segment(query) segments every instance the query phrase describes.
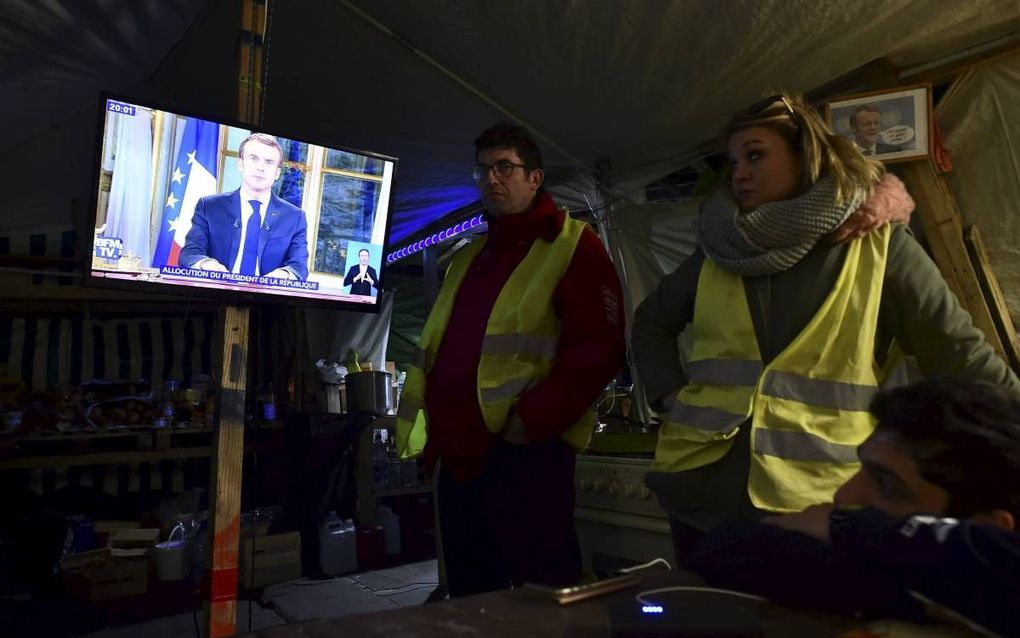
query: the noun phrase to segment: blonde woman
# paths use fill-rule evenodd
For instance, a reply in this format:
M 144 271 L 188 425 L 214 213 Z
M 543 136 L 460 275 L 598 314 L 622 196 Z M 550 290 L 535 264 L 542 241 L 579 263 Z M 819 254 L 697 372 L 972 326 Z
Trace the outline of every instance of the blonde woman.
M 704 203 L 699 215 L 698 250 L 667 277 L 636 311 L 632 345 L 637 368 L 653 406 L 669 415 L 659 432 L 655 461 L 646 482 L 670 517 L 678 563 L 686 564 L 689 550 L 705 530 L 726 518 L 759 518 L 769 513 L 798 511 L 811 504 L 830 501 L 834 491 L 860 468 L 855 450 L 875 428 L 867 408 L 896 349 L 914 356 L 926 377 L 957 376 L 1019 386 L 1017 378 L 989 346 L 905 225 L 915 205 L 900 181 L 885 171 L 881 163 L 864 156 L 851 140 L 835 135 L 814 110 L 790 94 L 772 96 L 734 115 L 725 130 L 731 166 L 729 177 Z M 686 366 L 680 365 L 676 337 L 689 325 L 693 350 Z

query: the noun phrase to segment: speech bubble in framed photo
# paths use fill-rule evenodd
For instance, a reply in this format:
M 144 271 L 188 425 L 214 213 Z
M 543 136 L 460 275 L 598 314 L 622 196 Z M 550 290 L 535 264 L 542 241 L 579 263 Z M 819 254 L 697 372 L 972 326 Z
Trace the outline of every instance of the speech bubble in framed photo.
M 835 133 L 852 139 L 865 155 L 889 163 L 928 157 L 931 153 L 933 130 L 930 85 L 923 84 L 845 96 L 826 103 L 826 120 Z

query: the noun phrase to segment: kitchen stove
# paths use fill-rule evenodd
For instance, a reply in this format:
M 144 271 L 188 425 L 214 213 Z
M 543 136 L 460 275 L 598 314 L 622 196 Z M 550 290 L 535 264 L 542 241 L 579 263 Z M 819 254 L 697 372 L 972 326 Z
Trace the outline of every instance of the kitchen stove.
M 643 457 L 582 454 L 577 457 L 575 477 L 576 498 L 575 509 L 575 523 L 581 548 L 584 569 L 597 573 L 644 562 L 661 557 L 673 563 L 674 555 L 667 515 L 659 506 L 656 498 L 644 484 L 644 477 L 651 463 L 651 458 Z

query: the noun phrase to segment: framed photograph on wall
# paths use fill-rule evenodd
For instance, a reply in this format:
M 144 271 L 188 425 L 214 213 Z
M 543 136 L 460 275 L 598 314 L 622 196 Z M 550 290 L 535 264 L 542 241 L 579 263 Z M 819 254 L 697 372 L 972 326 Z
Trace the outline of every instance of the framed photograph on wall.
M 925 84 L 844 96 L 826 103 L 826 120 L 837 134 L 850 138 L 866 154 L 887 163 L 918 159 L 928 157 L 931 153 L 933 134 L 931 87 Z

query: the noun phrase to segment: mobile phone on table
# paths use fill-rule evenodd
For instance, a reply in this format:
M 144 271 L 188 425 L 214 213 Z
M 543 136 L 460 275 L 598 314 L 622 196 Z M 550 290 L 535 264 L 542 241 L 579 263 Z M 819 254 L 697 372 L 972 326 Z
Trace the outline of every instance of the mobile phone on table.
M 630 574 L 601 580 L 589 583 L 568 587 L 559 588 L 531 583 L 524 583 L 521 590 L 531 595 L 547 600 L 554 601 L 562 605 L 573 603 L 622 590 L 636 585 L 641 582 L 640 577 Z

